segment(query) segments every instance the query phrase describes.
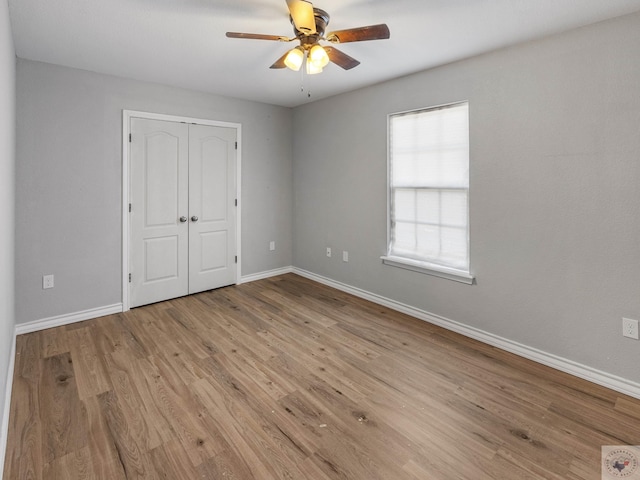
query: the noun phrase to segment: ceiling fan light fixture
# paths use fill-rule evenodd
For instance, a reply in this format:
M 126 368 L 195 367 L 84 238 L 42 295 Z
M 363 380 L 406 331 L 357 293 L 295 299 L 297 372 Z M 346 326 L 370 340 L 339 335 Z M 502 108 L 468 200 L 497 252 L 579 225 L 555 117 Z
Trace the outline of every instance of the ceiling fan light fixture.
M 313 65 L 321 70 L 329 63 L 329 57 L 324 48 L 321 45 L 317 44 L 310 49 L 309 54 L 309 60 Z
M 330 45 L 324 46 L 320 45 L 320 41 L 332 43 L 344 43 L 386 39 L 390 38 L 389 27 L 385 24 L 379 24 L 341 30 L 325 33 L 326 28 L 329 24 L 330 17 L 327 12 L 319 8 L 314 7 L 311 0 L 285 0 L 289 11 L 289 17 L 293 26 L 294 36 L 290 38 L 285 36 L 235 32 L 227 32 L 226 37 L 259 40 L 266 40 L 286 42 L 299 41 L 300 45 L 295 48 L 285 52 L 269 67 L 273 69 L 283 69 L 288 68 L 294 71 L 300 71 L 304 63 L 306 74 L 320 74 L 329 63 L 333 63 L 345 70 L 349 70 L 359 65 L 360 62 Z
M 304 51 L 299 47 L 297 47 L 291 50 L 290 50 L 284 60 L 284 64 L 290 69 L 294 71 L 299 71 L 301 67 L 304 60 Z

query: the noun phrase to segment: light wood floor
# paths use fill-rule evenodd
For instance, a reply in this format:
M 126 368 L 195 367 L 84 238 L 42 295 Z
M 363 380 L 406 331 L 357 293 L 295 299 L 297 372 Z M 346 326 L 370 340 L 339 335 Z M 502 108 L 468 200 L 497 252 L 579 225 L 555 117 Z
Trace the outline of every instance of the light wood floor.
M 601 445 L 640 444 L 640 401 L 594 385 L 291 274 L 139 308 L 129 312 L 18 337 L 5 479 L 290 479 L 409 480 L 442 479 L 600 479 L 600 453 Z

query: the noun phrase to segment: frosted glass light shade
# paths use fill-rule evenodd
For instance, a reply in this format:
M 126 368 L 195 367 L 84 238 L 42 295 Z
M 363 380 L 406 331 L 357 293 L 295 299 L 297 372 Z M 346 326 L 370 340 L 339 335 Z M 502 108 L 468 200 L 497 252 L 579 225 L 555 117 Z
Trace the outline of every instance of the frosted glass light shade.
M 285 58 L 284 62 L 286 66 L 290 69 L 295 71 L 299 71 L 303 62 L 304 58 L 304 52 L 300 48 L 296 47 L 290 51 Z
M 328 55 L 323 47 L 319 45 L 314 45 L 309 52 L 309 58 L 313 65 L 321 69 L 325 67 L 329 63 L 329 59 Z
M 306 63 L 306 72 L 307 74 L 312 75 L 317 74 L 322 72 L 322 67 L 315 64 L 310 60 L 312 59 L 308 59 Z

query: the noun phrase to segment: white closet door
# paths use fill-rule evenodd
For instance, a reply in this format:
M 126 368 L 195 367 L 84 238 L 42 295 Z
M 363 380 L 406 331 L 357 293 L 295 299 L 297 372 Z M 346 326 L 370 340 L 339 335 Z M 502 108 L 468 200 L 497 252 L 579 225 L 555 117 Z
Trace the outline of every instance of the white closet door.
M 189 125 L 189 293 L 195 293 L 236 283 L 236 145 L 236 129 L 201 125 Z
M 188 210 L 188 168 L 188 125 L 179 123 L 133 118 L 131 124 L 130 196 L 131 202 L 130 225 L 130 259 L 131 289 L 130 305 L 134 307 L 188 294 L 188 237 L 189 233 Z

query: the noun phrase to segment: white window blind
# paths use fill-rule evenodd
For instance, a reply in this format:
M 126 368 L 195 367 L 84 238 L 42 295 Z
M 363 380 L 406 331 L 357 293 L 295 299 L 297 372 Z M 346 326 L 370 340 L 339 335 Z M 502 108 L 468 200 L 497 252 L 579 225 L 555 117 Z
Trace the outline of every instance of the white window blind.
M 403 258 L 467 272 L 469 271 L 469 232 L 468 209 L 469 185 L 469 135 L 468 104 L 466 102 L 405 113 L 391 115 L 389 119 L 390 205 L 389 256 Z

